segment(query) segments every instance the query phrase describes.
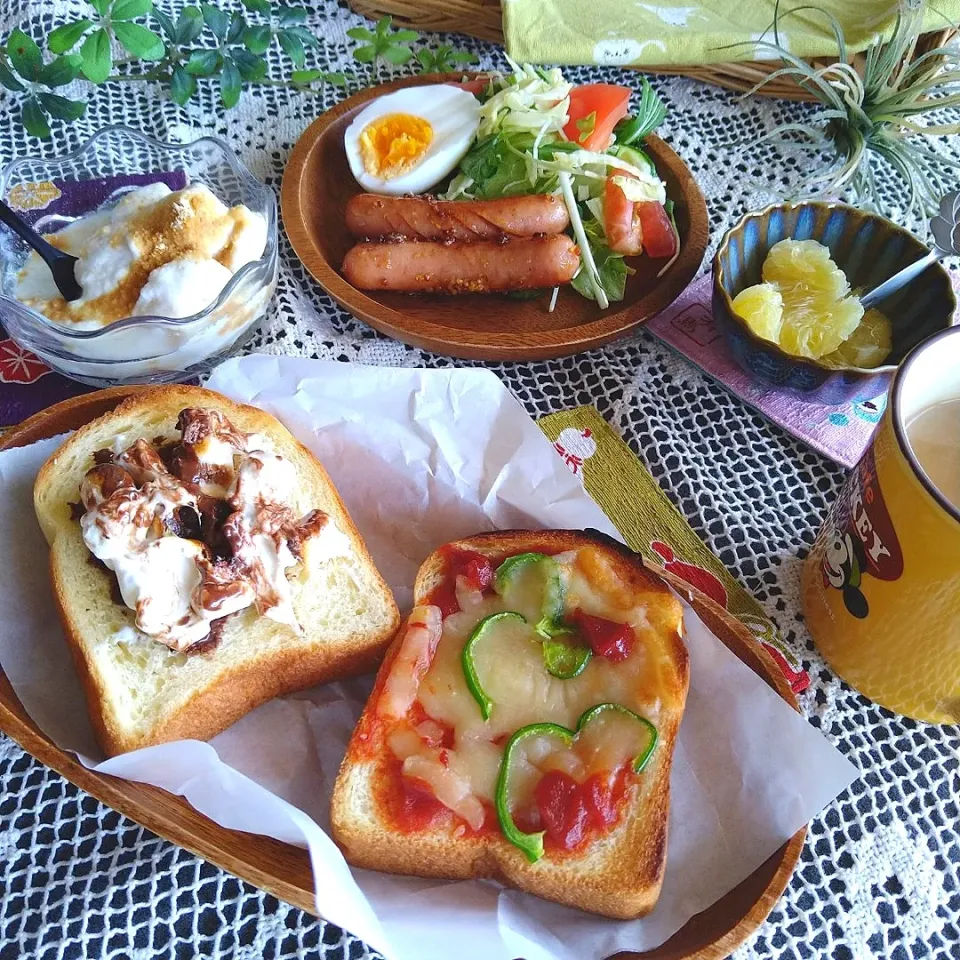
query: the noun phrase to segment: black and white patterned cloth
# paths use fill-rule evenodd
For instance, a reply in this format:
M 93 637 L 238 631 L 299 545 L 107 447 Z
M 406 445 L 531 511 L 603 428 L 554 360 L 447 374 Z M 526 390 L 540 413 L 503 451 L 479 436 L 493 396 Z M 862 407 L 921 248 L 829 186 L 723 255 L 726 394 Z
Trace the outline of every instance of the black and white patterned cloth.
M 899 718 L 861 698 L 824 666 L 802 624 L 797 586 L 802 559 L 843 477 L 840 469 L 771 425 L 642 331 L 605 349 L 551 362 L 491 365 L 534 416 L 591 402 L 617 428 L 705 541 L 763 605 L 812 675 L 812 687 L 801 697 L 805 714 L 861 769 L 861 779 L 814 821 L 797 871 L 768 921 L 735 955 L 739 958 L 960 958 L 960 733 Z M 331 960 L 372 956 L 361 942 L 155 837 L 67 783 L 0 734 L 0 958 L 145 960 L 207 956 L 278 960 L 322 956 Z M 29 151 L 66 152 L 105 124 L 126 123 L 162 139 L 185 141 L 210 133 L 226 139 L 255 174 L 278 189 L 290 148 L 310 120 L 333 102 L 273 86 L 245 91 L 238 108 L 224 115 L 209 91 L 183 111 L 152 84 L 110 84 L 97 91 L 84 118 L 70 127 L 56 126 L 53 143 L 40 146 L 22 133 L 11 97 L 0 93 L 0 162 Z M 690 167 L 708 198 L 713 242 L 747 210 L 759 208 L 798 182 L 800 165 L 777 144 L 731 160 L 731 141 L 753 141 L 782 121 L 802 116 L 807 107 L 738 97 L 679 77 L 654 81 L 670 112 L 662 132 Z M 439 367 L 457 363 L 384 338 L 340 310 L 304 271 L 284 238 L 276 307 L 251 350 L 376 364 Z M 17 24 L 39 39 L 65 18 L 92 15 L 81 0 L 7 0 L 0 7 L 2 35 Z M 311 0 L 308 26 L 323 38 L 317 64 L 331 70 L 348 65 L 349 46 L 344 30 L 362 22 L 335 0 Z M 596 69 L 572 71 L 577 77 L 637 82 L 635 74 Z M 501 62 L 496 47 L 462 40 L 489 65 Z M 895 215 L 903 192 L 881 177 L 890 214 Z

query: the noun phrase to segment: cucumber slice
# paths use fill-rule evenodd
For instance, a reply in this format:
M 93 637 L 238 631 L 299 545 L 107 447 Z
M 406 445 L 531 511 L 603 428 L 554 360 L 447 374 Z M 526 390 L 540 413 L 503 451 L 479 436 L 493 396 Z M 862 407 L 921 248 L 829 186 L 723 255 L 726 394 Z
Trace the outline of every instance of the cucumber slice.
M 570 747 L 583 729 L 597 717 L 609 711 L 615 711 L 636 720 L 640 726 L 642 747 L 631 764 L 634 773 L 640 773 L 646 767 L 658 741 L 658 732 L 651 722 L 618 703 L 606 702 L 587 709 L 580 717 L 575 731 L 554 723 L 544 722 L 531 724 L 521 728 L 512 735 L 505 747 L 498 776 L 495 794 L 495 805 L 501 830 L 505 838 L 524 852 L 531 864 L 544 856 L 544 831 L 526 833 L 517 827 L 510 808 L 510 773 L 518 751 L 518 745 L 528 737 L 549 735 L 557 738 L 564 747 Z
M 646 170 L 651 176 L 657 176 L 656 168 L 653 162 L 650 158 L 643 150 L 636 146 L 616 145 L 609 150 L 612 155 L 642 171 Z
M 497 623 L 509 619 L 526 623 L 526 619 L 519 613 L 511 611 L 503 611 L 485 617 L 479 621 L 470 634 L 463 649 L 461 657 L 463 671 L 468 688 L 473 696 L 477 700 L 483 719 L 488 721 L 493 707 L 493 702 L 485 691 L 479 679 L 476 669 L 474 651 L 477 644 L 488 632 L 491 627 Z

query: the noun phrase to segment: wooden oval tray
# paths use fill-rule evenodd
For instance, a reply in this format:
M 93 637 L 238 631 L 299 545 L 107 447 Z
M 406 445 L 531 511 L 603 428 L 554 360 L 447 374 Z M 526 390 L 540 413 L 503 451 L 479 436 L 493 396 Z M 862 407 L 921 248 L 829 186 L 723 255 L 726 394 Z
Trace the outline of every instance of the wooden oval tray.
M 313 915 L 316 911 L 309 858 L 305 850 L 268 838 L 223 828 L 196 811 L 183 799 L 157 788 L 92 772 L 54 744 L 27 715 L 4 674 L 0 670 L 0 729 L 43 763 L 101 801 L 156 834 Z M 785 887 L 799 857 L 806 833 L 805 826 L 739 885 L 705 911 L 697 915 L 663 945 L 641 954 L 624 952 L 614 960 L 720 960 L 736 948 L 764 921 Z M 706 596 L 660 568 L 650 565 L 689 600 L 702 619 L 726 646 L 796 709 L 797 701 L 777 665 L 753 639 L 748 629 Z M 113 408 L 129 395 L 147 388 L 114 388 L 68 399 L 32 417 L 0 438 L 0 449 L 21 446 L 77 428 Z
M 343 145 L 344 131 L 360 108 L 370 100 L 396 89 L 443 80 L 429 76 L 403 79 L 359 92 L 320 116 L 306 129 L 291 154 L 282 180 L 281 207 L 284 228 L 298 257 L 327 293 L 349 312 L 382 332 L 411 345 L 465 359 L 490 360 L 535 360 L 574 354 L 608 342 L 631 331 L 670 305 L 694 279 L 705 253 L 708 236 L 708 218 L 704 197 L 683 160 L 658 137 L 650 137 L 645 145 L 667 187 L 667 194 L 675 203 L 675 215 L 681 238 L 681 255 L 661 279 L 656 277 L 666 261 L 642 257 L 629 260 L 637 272 L 628 281 L 624 300 L 603 311 L 568 287 L 561 288 L 554 313 L 547 312 L 548 297 L 524 301 L 497 295 L 423 296 L 396 293 L 360 292 L 338 273 L 345 254 L 354 242 L 345 228 L 344 211 L 348 199 L 360 190 L 349 169 Z

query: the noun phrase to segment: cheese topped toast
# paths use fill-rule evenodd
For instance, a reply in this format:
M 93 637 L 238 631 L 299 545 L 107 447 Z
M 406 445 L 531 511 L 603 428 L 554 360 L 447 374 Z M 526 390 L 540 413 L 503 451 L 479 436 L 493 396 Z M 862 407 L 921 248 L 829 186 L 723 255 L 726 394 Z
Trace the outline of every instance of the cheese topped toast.
M 554 901 L 615 918 L 635 918 L 652 910 L 659 894 L 665 866 L 671 757 L 688 689 L 688 658 L 682 638 L 682 606 L 668 586 L 625 547 L 601 535 L 566 531 L 542 532 L 513 531 L 478 535 L 444 546 L 422 564 L 415 586 L 416 606 L 391 647 L 346 754 L 332 797 L 332 834 L 352 864 L 382 871 L 453 879 L 490 878 Z

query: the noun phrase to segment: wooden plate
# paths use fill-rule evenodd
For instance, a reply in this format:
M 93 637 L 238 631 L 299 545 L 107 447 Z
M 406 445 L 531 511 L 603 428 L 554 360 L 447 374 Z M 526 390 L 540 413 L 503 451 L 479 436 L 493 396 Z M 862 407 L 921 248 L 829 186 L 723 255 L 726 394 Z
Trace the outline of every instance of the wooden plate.
M 384 333 L 413 346 L 461 358 L 484 360 L 537 360 L 578 353 L 626 334 L 670 305 L 695 277 L 707 246 L 708 220 L 704 198 L 684 162 L 658 137 L 650 137 L 645 145 L 676 205 L 676 219 L 681 238 L 681 255 L 660 280 L 656 276 L 666 262 L 643 257 L 630 261 L 638 272 L 628 281 L 625 299 L 603 311 L 568 287 L 561 289 L 555 312 L 547 312 L 548 297 L 526 302 L 497 295 L 419 296 L 396 293 L 360 292 L 338 273 L 345 254 L 353 242 L 344 225 L 345 202 L 360 190 L 349 169 L 343 145 L 344 132 L 363 104 L 392 90 L 442 80 L 436 76 L 403 79 L 362 91 L 320 116 L 304 132 L 290 156 L 281 187 L 281 210 L 285 230 L 299 259 L 327 292 L 350 313 Z
M 224 828 L 194 810 L 184 799 L 148 785 L 118 779 L 86 769 L 70 754 L 59 749 L 29 718 L 4 674 L 0 670 L 0 729 L 43 763 L 117 811 L 155 833 L 311 914 L 315 912 L 311 869 L 307 852 L 276 840 Z M 646 953 L 620 953 L 615 960 L 721 960 L 743 942 L 764 920 L 783 891 L 798 860 L 806 832 L 803 827 L 750 876 L 711 907 L 696 916 L 664 944 Z M 743 625 L 706 596 L 660 568 L 649 565 L 689 599 L 697 613 L 726 646 L 796 709 L 797 701 L 776 664 L 755 641 Z M 41 412 L 0 438 L 0 449 L 25 445 L 78 427 L 113 408 L 126 397 L 145 388 L 120 387 L 71 398 Z

